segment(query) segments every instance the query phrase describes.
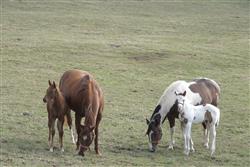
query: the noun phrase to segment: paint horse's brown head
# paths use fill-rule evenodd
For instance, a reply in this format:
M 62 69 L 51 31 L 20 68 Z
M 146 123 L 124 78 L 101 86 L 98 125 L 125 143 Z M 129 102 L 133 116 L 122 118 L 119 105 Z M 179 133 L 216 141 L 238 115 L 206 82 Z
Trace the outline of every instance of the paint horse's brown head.
M 157 114 L 152 117 L 151 121 L 150 121 L 147 119 L 146 119 L 148 127 L 148 129 L 146 133 L 147 136 L 148 134 L 149 142 L 149 149 L 151 152 L 155 152 L 156 148 L 160 141 L 162 137 L 162 130 L 160 124 L 161 118 L 160 114 Z
M 88 150 L 90 145 L 91 145 L 92 142 L 95 137 L 95 135 L 94 131 L 95 127 L 90 127 L 85 125 L 81 125 L 81 130 L 79 134 L 79 139 L 78 137 L 80 145 L 79 149 L 79 153 L 77 154 L 84 156 L 84 152 Z
M 52 84 L 50 80 L 48 81 L 49 85 L 49 86 L 43 99 L 43 102 L 46 103 L 53 103 L 55 98 L 56 98 L 56 97 L 58 93 L 57 91 L 55 81 L 54 83 L 54 80 Z

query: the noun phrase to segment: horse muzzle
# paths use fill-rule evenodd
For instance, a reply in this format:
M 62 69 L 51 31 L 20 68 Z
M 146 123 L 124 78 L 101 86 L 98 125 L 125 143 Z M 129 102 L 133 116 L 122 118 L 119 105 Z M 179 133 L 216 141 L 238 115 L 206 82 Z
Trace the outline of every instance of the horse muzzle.
M 155 145 L 151 143 L 149 145 L 149 151 L 153 153 L 154 152 L 156 151 L 156 145 Z
M 157 150 L 155 148 L 153 148 L 149 149 L 149 151 L 153 153 Z

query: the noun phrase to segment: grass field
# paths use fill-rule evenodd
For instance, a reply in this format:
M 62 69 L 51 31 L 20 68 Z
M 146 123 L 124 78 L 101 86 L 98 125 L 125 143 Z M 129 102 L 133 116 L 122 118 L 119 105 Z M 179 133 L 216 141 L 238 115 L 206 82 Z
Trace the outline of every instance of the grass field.
M 1 75 L 0 154 L 0 166 L 172 166 L 248 166 L 250 162 L 250 134 L 249 130 L 250 102 L 249 90 L 250 86 L 249 55 L 249 1 L 234 1 L 226 0 L 222 1 L 184 0 L 169 1 L 125 0 L 118 1 L 42 0 L 1 0 Z M 145 118 L 150 117 L 157 102 L 166 87 L 175 80 L 190 80 L 197 77 L 206 77 L 214 79 L 220 84 L 222 91 L 219 106 L 221 110 L 221 120 L 217 132 L 217 148 L 214 159 L 209 158 L 209 151 L 202 148 L 202 129 L 200 125 L 194 125 L 192 133 L 196 150 L 188 159 L 183 154 L 183 140 L 178 121 L 175 135 L 177 147 L 174 151 L 167 150 L 169 138 L 169 127 L 166 122 L 163 127 L 163 138 L 156 153 L 149 153 L 148 148 L 147 137 L 145 136 L 146 126 Z M 102 157 L 95 155 L 93 148 L 84 158 L 76 155 L 75 147 L 71 142 L 69 130 L 66 125 L 64 138 L 65 152 L 61 154 L 58 149 L 53 153 L 49 153 L 47 142 L 48 135 L 46 107 L 42 100 L 48 85 L 48 79 L 59 81 L 60 77 L 64 71 L 77 68 L 91 72 L 104 90 L 105 98 L 105 105 L 104 114 L 100 129 L 100 146 L 102 153 Z M 58 134 L 56 134 L 55 143 L 58 148 Z

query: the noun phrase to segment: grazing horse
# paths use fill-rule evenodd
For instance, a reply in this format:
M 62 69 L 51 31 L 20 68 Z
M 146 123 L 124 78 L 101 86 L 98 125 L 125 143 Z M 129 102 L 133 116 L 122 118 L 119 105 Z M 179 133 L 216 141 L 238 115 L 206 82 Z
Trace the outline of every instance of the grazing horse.
M 190 103 L 194 105 L 207 104 L 212 104 L 217 107 L 220 93 L 220 88 L 218 84 L 213 80 L 206 78 L 199 78 L 201 79 L 196 79 L 190 82 L 183 81 L 181 80 L 173 82 L 164 92 L 159 100 L 151 117 L 150 120 L 146 119 L 148 127 L 146 134 L 148 135 L 149 141 L 149 151 L 154 152 L 158 143 L 160 142 L 162 135 L 162 131 L 161 127 L 167 117 L 170 125 L 170 130 L 171 140 L 169 144 L 169 149 L 173 149 L 174 143 L 173 135 L 174 133 L 175 119 L 179 117 L 175 91 L 180 92 L 187 91 L 186 97 L 190 102 Z M 207 125 L 203 124 L 204 130 L 204 136 L 206 132 L 206 126 Z
M 216 128 L 219 124 L 220 116 L 220 109 L 210 104 L 201 105 L 195 106 L 191 104 L 189 100 L 185 97 L 186 93 L 186 91 L 183 92 L 185 93 L 178 93 L 176 92 L 179 115 L 179 118 L 181 122 L 183 132 L 184 140 L 184 149 L 185 147 L 184 153 L 189 156 L 190 148 L 190 146 L 193 151 L 194 150 L 191 135 L 191 131 L 192 123 L 203 123 L 205 124 L 207 129 L 206 138 L 207 143 L 206 144 L 207 149 L 208 147 L 209 140 L 209 136 L 210 132 L 212 136 L 212 141 L 210 144 L 211 152 L 211 156 L 215 153 Z
M 77 144 L 77 149 L 79 149 L 78 154 L 84 156 L 84 152 L 88 149 L 94 138 L 95 144 L 95 149 L 96 153 L 100 155 L 98 144 L 98 132 L 99 124 L 101 120 L 102 116 L 102 112 L 104 107 L 104 100 L 102 90 L 94 79 L 88 72 L 77 70 L 69 70 L 64 73 L 61 78 L 59 87 L 62 92 L 67 104 L 68 104 L 69 108 L 75 111 L 75 125 L 78 137 Z M 84 125 L 81 125 L 81 119 L 85 116 Z
M 71 134 L 73 143 L 75 143 L 72 127 L 72 120 L 71 116 L 70 111 L 60 91 L 56 85 L 54 81 L 53 80 L 53 85 L 49 79 L 48 84 L 49 82 L 49 86 L 43 99 L 44 103 L 47 103 L 48 118 L 49 136 L 48 140 L 49 144 L 50 151 L 53 152 L 53 140 L 55 133 L 55 122 L 57 118 L 57 126 L 59 134 L 59 138 L 60 148 L 62 152 L 64 152 L 63 145 L 63 131 L 64 117 L 66 117 L 69 128 L 71 130 Z

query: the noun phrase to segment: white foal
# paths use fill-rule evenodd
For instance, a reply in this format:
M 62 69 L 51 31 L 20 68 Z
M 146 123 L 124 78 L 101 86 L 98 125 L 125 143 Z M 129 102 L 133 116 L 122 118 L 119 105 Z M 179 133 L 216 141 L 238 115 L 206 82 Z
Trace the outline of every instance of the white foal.
M 185 96 L 186 95 L 186 91 L 183 93 L 177 93 L 176 91 L 178 105 L 179 117 L 180 118 L 183 130 L 184 141 L 185 147 L 184 153 L 189 156 L 190 148 L 193 149 L 193 144 L 191 136 L 191 131 L 192 123 L 205 123 L 205 124 L 207 128 L 206 137 L 206 142 L 205 144 L 208 148 L 209 138 L 209 133 L 211 133 L 211 138 L 212 142 L 210 143 L 211 155 L 211 156 L 215 153 L 216 128 L 219 124 L 220 114 L 220 109 L 210 104 L 196 106 L 192 105 L 189 101 Z

